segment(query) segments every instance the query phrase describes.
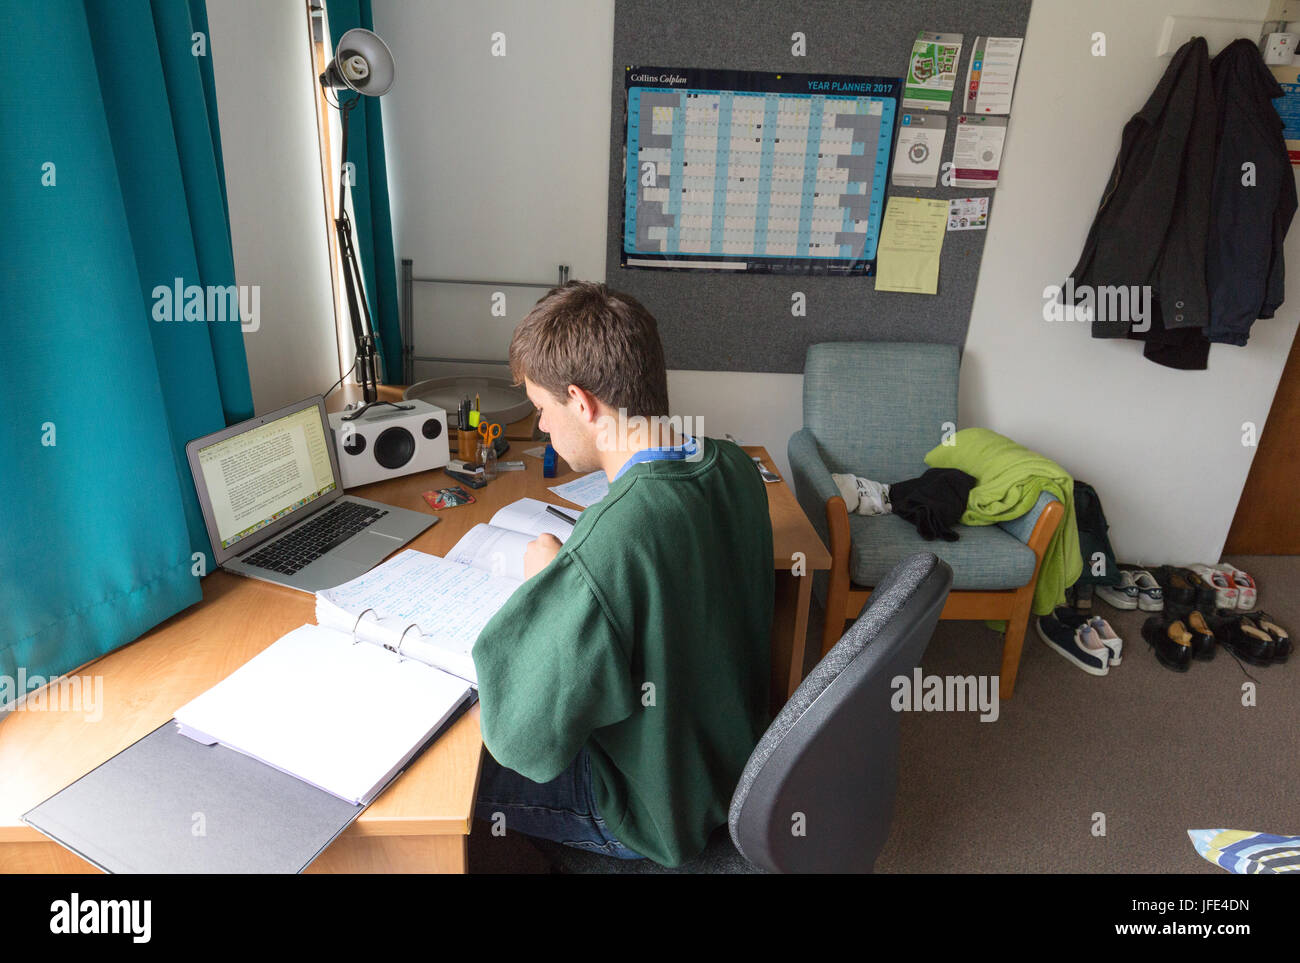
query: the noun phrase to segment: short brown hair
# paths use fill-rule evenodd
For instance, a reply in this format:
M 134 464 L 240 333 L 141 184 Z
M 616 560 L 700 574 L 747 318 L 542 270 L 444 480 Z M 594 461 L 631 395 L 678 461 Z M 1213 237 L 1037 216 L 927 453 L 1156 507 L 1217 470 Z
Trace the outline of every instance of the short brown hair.
M 642 304 L 629 295 L 611 290 L 603 283 L 572 281 L 549 290 L 516 328 L 509 349 L 510 369 L 518 385 L 526 378 L 567 402 L 567 387 L 576 384 L 610 407 L 625 410 L 629 416 L 668 416 L 668 400 L 665 362 L 656 322 Z

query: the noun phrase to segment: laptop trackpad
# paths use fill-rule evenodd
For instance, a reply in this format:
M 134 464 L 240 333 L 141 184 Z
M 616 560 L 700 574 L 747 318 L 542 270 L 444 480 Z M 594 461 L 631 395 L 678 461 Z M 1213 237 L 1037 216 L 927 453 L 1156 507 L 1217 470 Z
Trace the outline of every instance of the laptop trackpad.
M 346 560 L 372 565 L 382 559 L 402 544 L 402 539 L 383 535 L 375 532 L 366 531 L 358 534 L 335 549 L 332 555 Z

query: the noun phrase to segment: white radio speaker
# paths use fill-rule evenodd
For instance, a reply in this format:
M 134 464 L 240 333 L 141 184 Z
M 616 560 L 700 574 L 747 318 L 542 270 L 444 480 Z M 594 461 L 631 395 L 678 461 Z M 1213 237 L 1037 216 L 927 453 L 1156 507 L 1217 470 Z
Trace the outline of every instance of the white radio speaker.
M 329 416 L 344 489 L 445 466 L 449 459 L 447 419 L 445 410 L 415 398 L 397 403 L 400 407 L 384 404 L 372 406 L 359 417 L 348 421 L 349 412 L 335 412 Z

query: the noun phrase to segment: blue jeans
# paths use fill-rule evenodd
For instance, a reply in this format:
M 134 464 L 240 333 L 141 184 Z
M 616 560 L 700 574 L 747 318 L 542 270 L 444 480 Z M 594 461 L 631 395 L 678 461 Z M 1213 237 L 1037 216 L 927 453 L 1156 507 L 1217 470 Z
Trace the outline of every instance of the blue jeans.
M 583 747 L 568 768 L 548 783 L 536 783 L 514 771 L 503 767 L 488 753 L 483 761 L 475 810 L 476 817 L 492 823 L 497 812 L 503 814 L 506 830 L 551 840 L 573 847 L 625 859 L 643 858 L 611 835 L 595 804 L 588 753 Z

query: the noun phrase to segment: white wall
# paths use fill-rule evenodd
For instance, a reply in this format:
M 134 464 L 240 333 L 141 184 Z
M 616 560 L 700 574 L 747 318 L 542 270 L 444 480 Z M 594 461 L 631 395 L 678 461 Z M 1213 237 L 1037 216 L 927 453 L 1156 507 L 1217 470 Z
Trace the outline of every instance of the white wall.
M 1165 14 L 1263 18 L 1266 0 L 1168 0 L 1164 2 L 1034 0 L 1001 182 L 996 192 L 962 367 L 960 424 L 988 426 L 1046 454 L 1098 489 L 1110 524 L 1110 536 L 1120 559 L 1154 563 L 1218 559 L 1255 449 L 1241 445 L 1243 421 L 1263 426 L 1300 314 L 1300 293 L 1294 278 L 1300 267 L 1300 229 L 1288 237 L 1289 296 L 1276 318 L 1256 324 L 1248 347 L 1212 345 L 1207 372 L 1173 371 L 1145 360 L 1136 342 L 1091 339 L 1087 324 L 1042 321 L 1043 288 L 1060 283 L 1076 263 L 1118 150 L 1121 128 L 1148 96 L 1169 61 L 1153 55 Z M 1106 33 L 1107 57 L 1090 55 L 1093 32 Z
M 328 249 L 305 4 L 294 0 L 207 0 L 237 284 L 260 285 L 260 330 L 244 334 L 255 408 L 259 414 L 327 390 L 340 374 Z
M 1177 372 L 1146 362 L 1137 343 L 1092 340 L 1085 326 L 1042 321 L 1042 291 L 1073 268 L 1115 156 L 1122 126 L 1144 101 L 1169 61 L 1153 54 L 1165 14 L 1263 18 L 1268 0 L 1034 0 L 1001 185 L 996 192 L 963 365 L 960 424 L 989 426 L 1049 455 L 1101 491 L 1117 553 L 1126 560 L 1186 562 L 1217 559 L 1254 452 L 1240 444 L 1242 421 L 1263 425 L 1300 312 L 1300 295 L 1259 326 L 1247 348 L 1213 347 L 1208 372 Z M 393 46 L 399 81 L 383 103 L 397 255 L 414 258 L 418 275 L 552 281 L 557 263 L 570 264 L 573 278 L 604 278 L 613 0 L 493 0 L 485 2 L 374 0 L 375 29 Z M 268 84 L 270 50 L 306 53 L 297 3 L 259 5 L 243 0 L 210 0 L 232 204 L 241 206 L 235 257 L 272 287 L 296 280 L 281 331 L 312 338 L 320 376 L 337 377 L 327 332 L 318 336 L 310 315 L 329 311 L 323 237 L 317 229 L 320 202 L 308 94 L 295 95 L 290 70 Z M 707 433 L 766 445 L 784 473 L 786 440 L 801 421 L 799 375 L 672 371 L 669 380 L 674 413 L 704 413 Z M 541 292 L 511 287 L 504 318 L 489 315 L 490 288 L 417 286 L 418 354 L 503 359 L 510 330 Z M 249 338 L 250 362 L 260 374 L 280 362 L 281 344 Z M 223 77 L 223 59 L 236 57 L 256 78 Z M 1300 229 L 1291 233 L 1287 260 L 1300 271 Z M 1107 57 L 1091 57 L 1091 36 L 1107 33 Z M 506 35 L 507 57 L 490 57 L 493 32 Z M 256 99 L 254 117 L 227 105 Z M 224 30 L 240 38 L 240 50 L 221 42 Z M 284 227 L 308 224 L 286 245 Z M 278 230 L 277 243 L 256 234 Z M 321 250 L 303 254 L 313 237 Z
M 557 283 L 559 263 L 568 264 L 573 279 L 604 279 L 613 10 L 611 0 L 441 0 L 413 3 L 402 0 L 376 0 L 373 5 L 375 29 L 388 42 L 397 62 L 397 81 L 383 101 L 386 150 L 397 257 L 413 258 L 416 276 Z M 504 360 L 511 331 L 546 289 L 419 284 L 415 285 L 416 355 Z M 506 295 L 506 314 L 493 317 L 490 298 L 497 289 Z M 505 56 L 493 56 L 493 34 L 504 33 Z M 416 377 L 440 376 L 442 369 L 421 365 Z

